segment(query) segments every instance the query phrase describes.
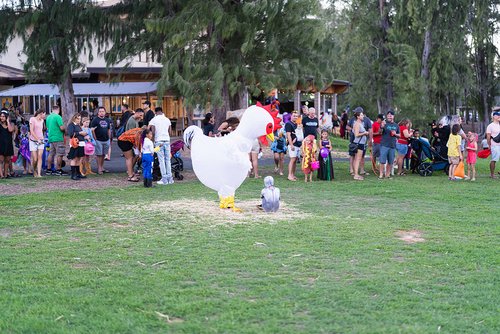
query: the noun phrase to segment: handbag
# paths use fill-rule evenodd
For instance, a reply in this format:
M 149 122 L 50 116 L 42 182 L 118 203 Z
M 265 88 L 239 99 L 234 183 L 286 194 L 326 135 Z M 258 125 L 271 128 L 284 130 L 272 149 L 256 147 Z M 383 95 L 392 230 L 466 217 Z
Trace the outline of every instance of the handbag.
M 354 156 L 356 153 L 358 149 L 358 145 L 361 140 L 362 139 L 359 139 L 357 144 L 355 141 L 355 138 L 352 143 L 350 143 L 348 148 L 350 157 L 351 156 Z M 360 136 L 359 138 L 361 138 Z
M 319 161 L 316 160 L 316 161 L 311 162 L 311 169 L 314 170 L 318 170 L 320 168 L 320 164 Z
M 358 144 L 357 144 L 353 142 L 354 143 L 350 143 L 348 148 L 349 154 L 350 155 L 352 156 L 355 155 L 358 148 Z
M 463 161 L 460 161 L 454 173 L 454 175 L 455 177 L 463 179 L 465 176 L 464 168 L 464 164 Z
M 498 136 L 492 137 L 491 138 L 492 140 L 497 143 L 500 143 L 500 133 L 498 134 L 496 135 Z
M 90 142 L 86 142 L 84 148 L 84 154 L 88 156 L 94 155 L 95 149 L 94 145 Z
M 79 147 L 79 142 L 78 137 L 77 139 L 75 135 L 70 139 L 70 147 L 75 148 L 75 149 Z

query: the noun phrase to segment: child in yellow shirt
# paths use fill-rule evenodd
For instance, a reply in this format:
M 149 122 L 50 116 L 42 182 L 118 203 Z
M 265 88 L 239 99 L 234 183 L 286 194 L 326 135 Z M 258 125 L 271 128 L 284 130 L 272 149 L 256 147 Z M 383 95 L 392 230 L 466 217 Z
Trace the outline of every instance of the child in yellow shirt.
M 449 180 L 455 180 L 454 174 L 457 167 L 459 163 L 463 158 L 461 150 L 461 138 L 458 134 L 460 130 L 460 125 L 456 124 L 452 125 L 452 130 L 447 143 L 448 151 L 448 160 L 450 165 L 449 170 Z

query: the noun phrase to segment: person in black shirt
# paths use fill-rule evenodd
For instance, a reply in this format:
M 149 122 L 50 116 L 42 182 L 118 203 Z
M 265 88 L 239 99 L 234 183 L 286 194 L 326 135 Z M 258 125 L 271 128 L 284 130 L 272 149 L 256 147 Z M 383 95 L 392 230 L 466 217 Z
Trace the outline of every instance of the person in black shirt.
M 214 136 L 214 126 L 215 120 L 212 113 L 211 114 L 210 112 L 206 114 L 204 119 L 202 122 L 202 127 L 204 135 L 212 137 Z
M 125 127 L 127 123 L 128 120 L 132 114 L 132 113 L 129 109 L 129 108 L 128 104 L 122 104 L 121 109 L 122 115 L 120 119 L 120 127 Z
M 106 117 L 106 109 L 102 106 L 98 108 L 98 115 L 92 121 L 90 126 L 92 129 L 94 138 L 96 142 L 95 148 L 95 152 L 98 168 L 98 174 L 101 175 L 109 172 L 104 167 L 104 162 L 105 156 L 108 152 L 110 144 L 111 132 L 111 120 Z
M 149 101 L 145 101 L 143 104 L 144 115 L 143 124 L 144 125 L 149 126 L 149 122 L 155 117 L 155 113 L 154 112 L 151 108 L 151 102 Z
M 81 120 L 81 115 L 77 113 L 72 118 L 67 128 L 67 134 L 71 141 L 70 143 L 73 144 L 73 138 L 77 138 L 78 143 L 74 142 L 76 146 L 71 145 L 70 150 L 67 157 L 70 161 L 71 171 L 71 179 L 76 181 L 87 177 L 80 174 L 80 168 L 79 170 L 80 162 L 81 158 L 85 155 L 84 150 L 85 139 L 90 139 L 86 131 L 83 131 L 80 124 Z
M 309 135 L 313 135 L 317 140 L 318 129 L 319 125 L 319 121 L 317 117 L 315 108 L 310 107 L 304 117 L 302 118 L 302 122 L 304 129 L 304 138 L 305 138 Z
M 288 144 L 288 152 L 290 159 L 288 170 L 288 180 L 292 181 L 296 181 L 297 179 L 295 176 L 296 167 L 297 159 L 300 155 L 300 150 L 301 142 L 297 141 L 297 137 L 295 132 L 297 127 L 298 112 L 294 111 L 292 114 L 290 122 L 285 124 L 285 128 L 286 136 Z

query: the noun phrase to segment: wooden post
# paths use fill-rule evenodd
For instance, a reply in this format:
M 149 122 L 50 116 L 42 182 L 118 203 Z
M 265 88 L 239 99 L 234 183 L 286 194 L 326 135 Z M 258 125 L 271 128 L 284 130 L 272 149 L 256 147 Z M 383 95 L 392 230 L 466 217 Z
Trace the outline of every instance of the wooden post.
M 294 110 L 300 112 L 301 100 L 301 92 L 300 90 L 296 90 L 294 94 Z
M 337 110 L 337 94 L 334 93 L 332 96 L 332 114 L 338 115 Z
M 322 104 L 321 106 L 321 94 L 320 92 L 316 92 L 314 95 L 314 103 L 316 111 L 316 115 L 318 118 L 319 120 L 319 116 L 321 111 Z

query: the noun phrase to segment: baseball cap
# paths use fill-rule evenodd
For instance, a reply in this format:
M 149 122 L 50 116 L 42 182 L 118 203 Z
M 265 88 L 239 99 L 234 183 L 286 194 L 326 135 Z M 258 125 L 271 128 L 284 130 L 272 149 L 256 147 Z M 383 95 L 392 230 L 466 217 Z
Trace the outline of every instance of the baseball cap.
M 357 113 L 356 112 L 360 113 L 364 113 L 364 109 L 360 106 L 356 107 L 353 111 L 353 113 Z
M 388 114 L 395 115 L 394 111 L 390 109 L 385 113 Z

